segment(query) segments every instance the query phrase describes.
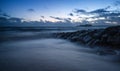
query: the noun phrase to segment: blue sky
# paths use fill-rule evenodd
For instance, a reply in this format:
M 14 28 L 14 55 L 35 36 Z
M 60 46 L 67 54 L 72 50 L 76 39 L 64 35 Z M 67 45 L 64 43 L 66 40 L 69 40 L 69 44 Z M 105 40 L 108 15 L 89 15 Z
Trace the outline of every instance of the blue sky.
M 0 9 L 4 12 L 10 15 L 11 16 L 16 17 L 23 18 L 31 20 L 38 20 L 42 17 L 40 16 L 45 16 L 45 19 L 47 19 L 51 20 L 49 16 L 51 16 L 60 17 L 65 18 L 70 16 L 68 14 L 72 12 L 75 9 L 83 9 L 89 11 L 91 11 L 97 9 L 104 8 L 111 5 L 116 1 L 114 0 L 0 0 Z

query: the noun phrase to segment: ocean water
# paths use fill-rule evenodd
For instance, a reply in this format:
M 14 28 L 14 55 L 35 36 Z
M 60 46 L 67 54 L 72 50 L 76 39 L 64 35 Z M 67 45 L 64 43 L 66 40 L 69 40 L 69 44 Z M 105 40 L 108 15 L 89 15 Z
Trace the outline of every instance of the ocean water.
M 2 34 L 0 46 L 0 71 L 120 71 L 120 62 L 116 60 L 114 56 L 100 56 L 93 50 L 89 48 L 83 47 L 85 46 L 78 45 L 74 43 L 70 42 L 66 40 L 53 38 L 51 34 L 51 32 L 47 31 L 48 32 L 42 31 L 44 32 L 10 32 L 10 31 L 3 34 L 2 32 Z M 3 36 L 3 40 L 2 38 Z

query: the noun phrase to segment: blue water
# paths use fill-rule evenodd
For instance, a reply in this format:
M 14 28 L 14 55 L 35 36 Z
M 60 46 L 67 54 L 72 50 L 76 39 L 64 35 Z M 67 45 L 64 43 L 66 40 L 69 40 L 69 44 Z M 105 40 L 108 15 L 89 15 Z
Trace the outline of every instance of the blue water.
M 32 32 L 28 31 L 24 32 L 20 31 L 8 31 L 0 32 L 1 43 L 0 44 L 0 71 L 120 71 L 120 61 L 119 63 L 116 56 L 100 56 L 93 50 L 77 44 L 70 42 L 66 40 L 60 39 L 56 39 L 52 37 L 51 33 L 59 32 L 63 32 L 63 31 L 54 30 L 52 31 L 34 31 Z M 75 31 L 77 30 L 64 30 L 64 32 L 69 32 Z
M 5 42 L 0 45 L 0 71 L 119 71 L 120 69 L 120 64 L 112 61 L 103 57 L 96 55 L 91 49 L 87 48 L 83 48 L 83 46 L 78 45 L 65 40 L 60 39 L 48 38 L 46 39 L 40 39 L 22 40 L 23 41 L 16 40 L 18 41 Z

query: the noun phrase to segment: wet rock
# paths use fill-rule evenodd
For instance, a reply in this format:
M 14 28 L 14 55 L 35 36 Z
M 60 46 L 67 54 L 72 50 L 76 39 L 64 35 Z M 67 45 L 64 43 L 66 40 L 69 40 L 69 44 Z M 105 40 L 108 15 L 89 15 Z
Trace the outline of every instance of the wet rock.
M 83 30 L 74 32 L 58 33 L 57 35 L 60 39 L 61 38 L 69 40 L 74 42 L 78 42 L 85 45 L 92 46 L 101 46 L 105 47 L 103 46 L 108 47 L 115 49 L 120 49 L 120 26 L 112 26 L 114 27 L 109 27 L 105 29 L 98 29 L 92 30 L 94 29 L 90 30 L 91 29 L 87 30 Z

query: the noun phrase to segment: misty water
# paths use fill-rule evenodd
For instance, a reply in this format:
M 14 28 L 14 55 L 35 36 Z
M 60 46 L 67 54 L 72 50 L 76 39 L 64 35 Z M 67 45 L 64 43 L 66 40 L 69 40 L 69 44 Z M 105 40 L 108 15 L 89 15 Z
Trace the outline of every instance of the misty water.
M 60 39 L 58 39 L 51 37 L 50 32 L 49 33 L 44 32 L 44 35 L 43 32 L 30 32 L 25 32 L 19 33 L 19 35 L 16 31 L 15 33 L 11 34 L 8 33 L 7 35 L 5 34 L 7 38 L 8 39 L 11 37 L 13 38 L 16 36 L 15 40 L 11 41 L 12 40 L 2 42 L 0 45 L 0 71 L 119 71 L 120 69 L 120 63 L 116 61 L 113 61 L 111 57 L 97 55 L 92 49 L 76 44 L 66 40 Z M 29 38 L 24 38 L 16 39 L 20 36 L 28 36 L 29 34 Z M 14 34 L 16 33 L 18 34 Z M 7 36 L 11 36 L 9 37 Z M 36 38 L 33 38 L 34 37 Z

